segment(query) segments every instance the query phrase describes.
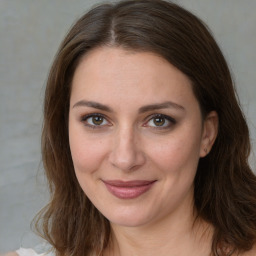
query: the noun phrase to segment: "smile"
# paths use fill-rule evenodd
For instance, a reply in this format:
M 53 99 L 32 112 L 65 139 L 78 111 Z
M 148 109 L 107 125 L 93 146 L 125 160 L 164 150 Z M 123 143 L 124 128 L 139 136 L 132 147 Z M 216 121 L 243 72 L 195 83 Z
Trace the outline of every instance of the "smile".
M 156 180 L 151 181 L 139 180 L 130 181 L 110 180 L 105 180 L 104 183 L 109 192 L 115 196 L 120 199 L 133 199 L 138 197 L 146 192 L 152 187 Z

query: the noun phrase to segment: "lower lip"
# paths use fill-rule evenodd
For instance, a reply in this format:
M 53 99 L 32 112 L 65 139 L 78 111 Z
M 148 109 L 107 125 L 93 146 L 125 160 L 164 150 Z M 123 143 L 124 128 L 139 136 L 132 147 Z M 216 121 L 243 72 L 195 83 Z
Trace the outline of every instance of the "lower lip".
M 151 182 L 151 183 L 139 186 L 115 186 L 104 182 L 109 192 L 118 198 L 123 199 L 133 199 L 138 197 L 145 193 L 152 187 L 155 182 Z

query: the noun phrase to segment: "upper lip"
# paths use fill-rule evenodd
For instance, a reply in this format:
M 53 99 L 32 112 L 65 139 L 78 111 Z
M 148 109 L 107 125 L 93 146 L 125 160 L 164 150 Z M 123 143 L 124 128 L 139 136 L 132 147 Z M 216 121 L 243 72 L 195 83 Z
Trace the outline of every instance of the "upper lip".
M 109 185 L 119 187 L 129 187 L 144 186 L 148 185 L 156 181 L 157 180 L 133 180 L 129 181 L 115 180 L 103 180 L 103 182 Z

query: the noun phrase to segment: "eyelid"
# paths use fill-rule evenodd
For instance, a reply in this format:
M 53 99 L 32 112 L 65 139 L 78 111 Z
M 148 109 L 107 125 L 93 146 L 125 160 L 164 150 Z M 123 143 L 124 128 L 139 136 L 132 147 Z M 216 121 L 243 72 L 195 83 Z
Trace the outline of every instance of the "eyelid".
M 81 120 L 85 120 L 89 118 L 89 117 L 98 116 L 106 118 L 105 115 L 104 115 L 100 113 L 88 113 L 90 114 L 86 114 L 81 116 Z
M 157 113 L 153 114 L 152 114 L 144 119 L 143 124 L 142 126 L 147 127 L 149 127 L 155 129 L 167 129 L 176 124 L 177 122 L 174 118 L 168 115 Z M 83 124 L 88 127 L 91 128 L 95 129 L 96 128 L 103 128 L 107 126 L 112 126 L 112 124 L 109 120 L 104 114 L 100 113 L 90 113 L 88 114 L 82 115 L 80 119 Z M 147 124 L 154 118 L 162 118 L 166 120 L 170 123 L 169 124 L 164 126 L 152 126 Z M 101 117 L 109 124 L 99 125 L 92 125 L 85 121 L 92 117 Z
M 155 118 L 163 118 L 167 120 L 167 121 L 171 123 L 172 124 L 170 125 L 164 126 L 158 126 L 160 127 L 154 126 L 148 126 L 155 129 L 167 129 L 171 127 L 169 126 L 174 125 L 178 122 L 174 119 L 174 118 L 168 115 L 157 113 L 158 114 L 153 114 L 146 118 L 145 122 L 144 122 L 143 126 L 147 126 L 148 122 Z
M 107 126 L 111 126 L 112 125 L 111 123 L 105 115 L 100 113 L 89 113 L 91 114 L 82 115 L 80 119 L 81 119 L 81 122 L 83 122 L 85 126 L 95 129 L 96 128 L 103 128 Z M 106 124 L 104 125 L 92 125 L 88 123 L 85 122 L 90 118 L 92 117 L 101 117 L 105 119 L 108 123 L 106 126 Z

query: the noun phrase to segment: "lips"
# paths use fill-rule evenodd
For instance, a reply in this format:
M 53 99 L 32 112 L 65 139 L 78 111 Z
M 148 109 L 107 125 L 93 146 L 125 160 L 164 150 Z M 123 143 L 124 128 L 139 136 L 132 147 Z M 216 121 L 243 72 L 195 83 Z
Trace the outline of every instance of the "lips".
M 151 181 L 145 180 L 143 180 L 123 181 L 119 180 L 103 180 L 104 183 L 109 192 L 118 198 L 123 199 L 133 199 L 138 197 L 145 193 L 154 185 L 155 181 L 155 180 Z

